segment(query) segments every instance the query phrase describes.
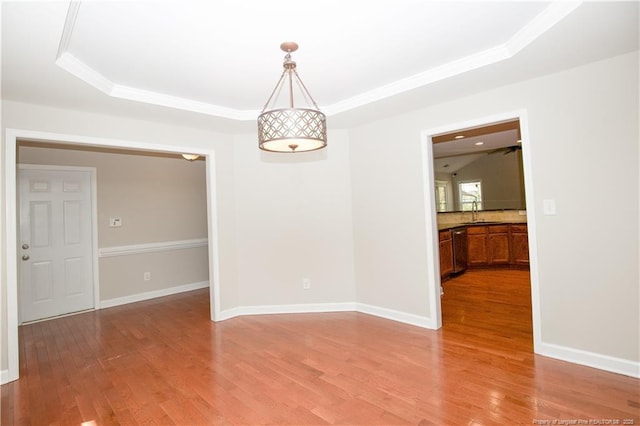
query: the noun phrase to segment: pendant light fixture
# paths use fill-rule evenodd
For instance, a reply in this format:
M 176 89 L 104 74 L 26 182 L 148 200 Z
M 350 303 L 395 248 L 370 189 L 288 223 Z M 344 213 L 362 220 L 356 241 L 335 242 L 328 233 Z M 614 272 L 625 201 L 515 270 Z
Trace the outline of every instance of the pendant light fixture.
M 284 70 L 277 84 L 258 118 L 258 130 L 259 148 L 265 151 L 291 153 L 311 151 L 325 148 L 327 143 L 325 115 L 321 112 L 300 78 L 296 70 L 296 63 L 291 58 L 291 53 L 299 49 L 296 42 L 283 42 L 280 47 L 286 53 L 283 64 Z M 314 108 L 297 108 L 294 104 L 294 80 L 302 98 Z M 279 108 L 275 106 L 279 94 L 285 84 L 288 88 L 289 94 L 287 106 Z

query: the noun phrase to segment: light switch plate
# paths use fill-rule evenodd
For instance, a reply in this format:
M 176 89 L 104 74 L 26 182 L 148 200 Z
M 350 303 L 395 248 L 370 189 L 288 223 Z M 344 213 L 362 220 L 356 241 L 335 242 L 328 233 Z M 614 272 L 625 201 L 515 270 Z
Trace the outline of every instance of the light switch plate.
M 555 200 L 551 199 L 547 199 L 543 200 L 543 214 L 546 215 L 556 215 L 556 205 Z
M 109 221 L 109 227 L 121 227 L 122 225 L 122 219 L 120 218 L 110 218 Z

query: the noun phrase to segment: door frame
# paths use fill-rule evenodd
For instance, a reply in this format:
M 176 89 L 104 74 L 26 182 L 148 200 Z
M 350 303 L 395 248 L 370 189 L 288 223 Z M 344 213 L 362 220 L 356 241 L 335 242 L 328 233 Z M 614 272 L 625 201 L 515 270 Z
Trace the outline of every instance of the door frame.
M 99 274 L 98 249 L 97 206 L 97 171 L 96 167 L 67 166 L 17 163 L 18 170 L 33 170 L 56 171 L 64 172 L 65 171 L 71 171 L 88 172 L 90 176 L 90 204 L 91 236 L 92 240 L 91 245 L 91 252 L 93 292 L 93 308 L 94 310 L 99 308 Z M 16 223 L 16 232 L 19 237 L 20 234 L 19 224 L 20 210 L 20 206 L 17 202 Z M 16 196 L 20 193 L 19 185 L 20 180 L 18 175 L 16 181 Z M 20 267 L 17 267 L 17 284 L 21 283 L 21 278 L 19 274 Z M 20 325 L 23 319 L 20 313 L 20 306 L 18 306 L 18 319 Z
M 433 146 L 432 137 L 439 134 L 451 132 L 461 129 L 477 127 L 493 123 L 518 119 L 520 123 L 522 146 L 525 195 L 527 215 L 529 252 L 533 335 L 533 352 L 538 354 L 543 346 L 541 328 L 541 316 L 538 257 L 537 258 L 536 218 L 534 213 L 535 203 L 532 169 L 532 158 L 529 135 L 527 112 L 525 108 L 513 111 L 501 113 L 460 122 L 452 123 L 425 130 L 421 134 L 424 193 L 426 226 L 427 258 L 428 264 L 433 266 L 428 271 L 429 308 L 431 313 L 431 328 L 438 329 L 442 327 L 441 295 L 441 283 L 438 253 L 439 247 L 437 216 L 435 201 L 435 179 L 433 167 Z
M 18 140 L 35 140 L 45 143 L 105 147 L 180 154 L 185 152 L 196 153 L 204 157 L 206 161 L 206 178 L 207 200 L 209 281 L 210 291 L 210 320 L 215 321 L 221 320 L 220 307 L 219 257 L 216 184 L 215 149 L 189 146 L 173 145 L 96 137 L 19 129 L 7 128 L 5 132 L 4 170 L 3 175 L 4 183 L 5 221 L 4 226 L 6 245 L 0 249 L 4 248 L 7 319 L 7 370 L 0 371 L 0 385 L 19 378 L 18 306 L 17 299 L 17 198 L 16 165 Z M 0 261 L 0 268 L 4 265 Z

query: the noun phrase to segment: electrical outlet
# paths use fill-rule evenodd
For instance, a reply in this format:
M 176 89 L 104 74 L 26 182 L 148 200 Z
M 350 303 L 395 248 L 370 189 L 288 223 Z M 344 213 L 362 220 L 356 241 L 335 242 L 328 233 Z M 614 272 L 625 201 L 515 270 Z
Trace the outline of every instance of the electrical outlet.
M 151 279 L 151 273 L 149 272 L 144 272 L 143 279 L 146 281 L 150 281 Z
M 302 285 L 303 289 L 310 289 L 311 287 L 311 280 L 308 278 L 304 278 L 302 281 Z

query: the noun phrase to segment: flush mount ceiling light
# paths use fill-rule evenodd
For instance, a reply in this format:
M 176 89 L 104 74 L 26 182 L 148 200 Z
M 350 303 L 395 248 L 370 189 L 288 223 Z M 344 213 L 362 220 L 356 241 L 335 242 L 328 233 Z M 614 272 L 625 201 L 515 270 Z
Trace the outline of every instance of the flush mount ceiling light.
M 258 118 L 258 130 L 259 148 L 266 151 L 291 153 L 317 150 L 326 147 L 326 116 L 321 112 L 300 78 L 296 70 L 296 63 L 291 58 L 291 53 L 299 49 L 296 42 L 283 42 L 280 47 L 286 53 L 283 64 L 284 70 L 277 84 Z M 285 83 L 288 87 L 289 94 L 287 107 L 276 107 L 277 99 Z M 299 90 L 301 98 L 314 108 L 295 108 L 294 80 Z
M 195 154 L 190 154 L 184 153 L 182 154 L 181 154 L 184 159 L 188 161 L 194 161 L 199 158 L 199 155 Z

